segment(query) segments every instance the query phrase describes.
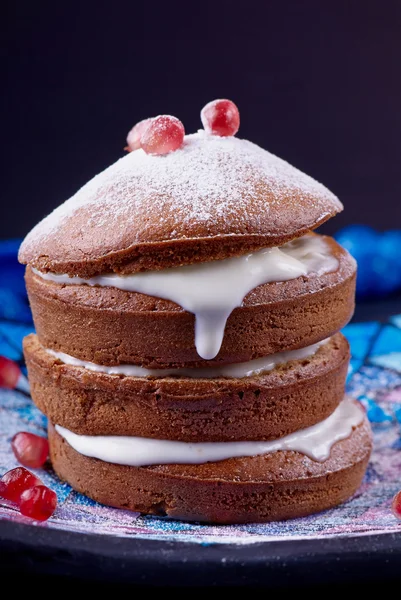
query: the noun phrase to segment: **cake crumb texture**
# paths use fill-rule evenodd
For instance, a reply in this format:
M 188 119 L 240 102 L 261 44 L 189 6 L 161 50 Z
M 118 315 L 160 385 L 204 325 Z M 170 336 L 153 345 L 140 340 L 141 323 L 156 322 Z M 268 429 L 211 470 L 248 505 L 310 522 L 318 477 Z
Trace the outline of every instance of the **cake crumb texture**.
M 210 522 L 218 524 L 264 522 L 294 518 L 318 512 L 339 504 L 351 496 L 359 487 L 366 469 L 372 447 L 370 427 L 366 417 L 361 425 L 357 426 L 349 438 L 336 443 L 331 450 L 330 458 L 323 463 L 316 462 L 297 452 L 281 451 L 261 456 L 233 459 L 199 465 L 166 465 L 150 467 L 131 467 L 107 463 L 78 454 L 49 424 L 50 453 L 54 469 L 60 478 L 69 482 L 73 488 L 103 504 L 145 513 L 191 521 Z
M 81 367 L 75 367 L 62 363 L 44 350 L 34 334 L 25 339 L 24 348 L 33 399 L 38 408 L 53 422 L 79 435 L 120 435 L 193 442 L 246 441 L 275 439 L 315 424 L 331 415 L 343 398 L 349 358 L 349 348 L 345 337 L 338 333 L 309 358 L 291 361 L 263 374 L 250 377 L 205 379 L 178 377 L 155 378 L 129 377 L 93 372 Z

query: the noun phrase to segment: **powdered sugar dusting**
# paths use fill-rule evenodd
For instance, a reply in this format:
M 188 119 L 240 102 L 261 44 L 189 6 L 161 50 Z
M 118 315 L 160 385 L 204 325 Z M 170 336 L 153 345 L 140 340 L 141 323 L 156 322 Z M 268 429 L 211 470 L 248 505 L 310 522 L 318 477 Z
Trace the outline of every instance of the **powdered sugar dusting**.
M 306 200 L 322 217 L 342 207 L 338 199 L 321 184 L 279 158 L 248 141 L 232 137 L 209 136 L 202 130 L 195 134 L 186 136 L 182 148 L 165 156 L 151 156 L 140 150 L 128 154 L 87 183 L 77 193 L 38 224 L 25 239 L 22 250 L 42 244 L 55 234 L 81 210 L 86 213 L 85 230 L 81 227 L 79 238 L 91 235 L 99 235 L 99 230 L 121 229 L 132 244 L 153 239 L 183 239 L 201 226 L 203 231 L 221 226 L 224 234 L 244 233 L 244 225 L 262 233 L 270 210 L 276 214 L 279 207 L 296 195 Z M 157 219 L 149 217 L 157 211 Z

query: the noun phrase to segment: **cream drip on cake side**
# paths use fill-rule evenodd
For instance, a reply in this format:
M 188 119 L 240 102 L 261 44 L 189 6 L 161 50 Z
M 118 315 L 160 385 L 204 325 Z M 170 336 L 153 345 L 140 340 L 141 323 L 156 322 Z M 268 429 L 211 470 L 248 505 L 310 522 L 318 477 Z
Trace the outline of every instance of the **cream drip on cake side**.
M 327 343 L 329 338 L 315 344 L 299 349 L 275 354 L 241 363 L 228 364 L 219 366 L 196 368 L 150 369 L 145 368 L 138 365 L 123 365 L 107 366 L 81 360 L 61 352 L 46 348 L 46 352 L 67 365 L 83 368 L 96 372 L 112 375 L 121 375 L 129 377 L 154 377 L 161 378 L 170 376 L 192 378 L 240 378 L 256 376 L 272 370 L 278 365 L 282 365 L 290 361 L 309 358 L 316 354 L 319 348 Z
M 278 451 L 295 451 L 301 453 L 318 462 L 323 462 L 329 458 L 332 446 L 337 442 L 350 436 L 354 428 L 361 424 L 364 418 L 364 410 L 353 400 L 346 397 L 327 419 L 317 424 L 273 441 L 229 442 L 198 442 L 194 443 L 125 436 L 96 436 L 78 435 L 56 424 L 55 429 L 67 442 L 70 446 L 82 455 L 99 459 L 106 462 L 135 467 L 165 464 L 200 464 L 219 461 L 237 457 L 250 457 Z
M 125 291 L 136 292 L 172 301 L 179 305 L 185 310 L 195 315 L 195 346 L 200 357 L 207 360 L 215 358 L 221 347 L 227 320 L 232 311 L 241 305 L 246 295 L 259 285 L 274 282 L 282 282 L 312 274 L 320 275 L 338 269 L 338 261 L 332 254 L 329 246 L 321 237 L 314 235 L 306 235 L 277 248 L 269 248 L 245 255 L 222 260 L 183 266 L 157 271 L 151 271 L 122 276 L 114 274 L 97 276 L 89 279 L 40 272 L 33 268 L 35 274 L 47 280 L 62 284 L 78 284 L 82 285 L 114 287 Z

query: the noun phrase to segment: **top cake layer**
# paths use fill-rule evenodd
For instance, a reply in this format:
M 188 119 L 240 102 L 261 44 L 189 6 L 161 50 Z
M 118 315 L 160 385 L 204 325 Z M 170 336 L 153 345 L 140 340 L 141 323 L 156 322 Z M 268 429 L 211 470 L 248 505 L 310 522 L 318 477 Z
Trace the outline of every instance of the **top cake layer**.
M 286 162 L 248 141 L 232 137 L 210 136 L 201 131 L 196 134 L 186 136 L 182 148 L 165 156 L 151 156 L 140 150 L 130 153 L 91 180 L 73 196 L 38 224 L 28 235 L 21 246 L 19 260 L 44 272 L 65 273 L 87 278 L 106 272 L 131 273 L 224 258 L 265 247 L 278 246 L 313 229 L 341 210 L 343 205 L 328 189 Z

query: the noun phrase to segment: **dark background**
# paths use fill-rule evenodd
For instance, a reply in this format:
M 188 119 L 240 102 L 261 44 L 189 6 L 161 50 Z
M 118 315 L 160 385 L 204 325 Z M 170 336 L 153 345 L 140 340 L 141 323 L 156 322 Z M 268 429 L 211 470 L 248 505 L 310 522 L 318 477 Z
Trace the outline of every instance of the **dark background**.
M 121 156 L 127 130 L 140 119 L 162 113 L 177 115 L 190 133 L 200 127 L 199 111 L 206 102 L 217 97 L 229 97 L 238 104 L 241 114 L 240 137 L 246 137 L 272 151 L 325 183 L 344 201 L 347 211 L 324 227 L 330 232 L 349 222 L 366 222 L 381 229 L 401 226 L 401 0 L 262 0 L 162 2 L 108 1 L 57 2 L 16 0 L 3 3 L 1 18 L 2 59 L 1 200 L 0 237 L 22 236 L 44 215 L 75 192 L 88 179 Z

